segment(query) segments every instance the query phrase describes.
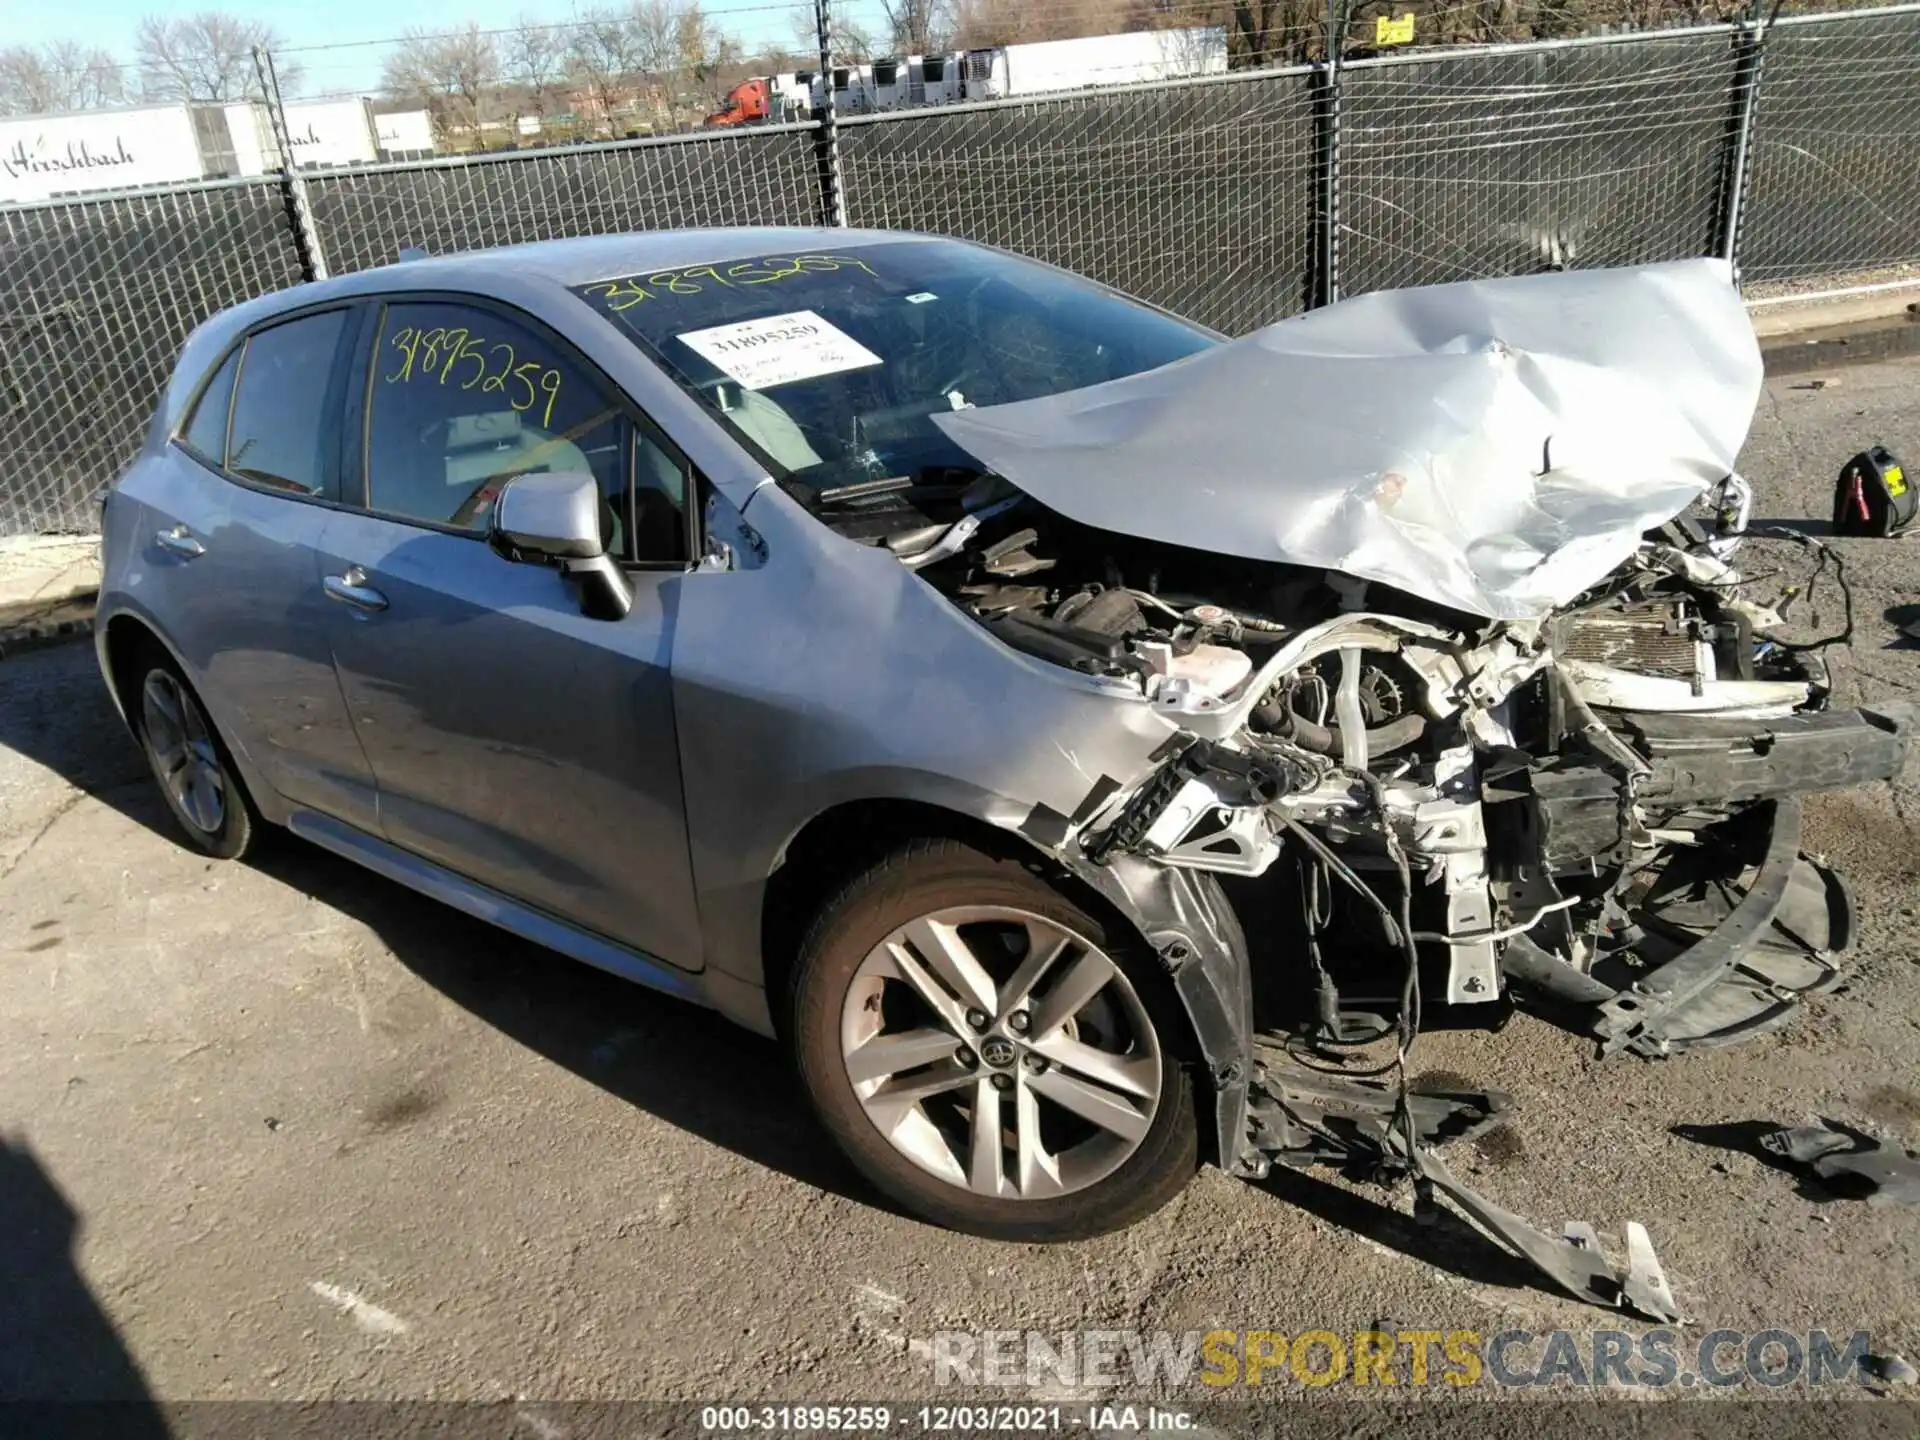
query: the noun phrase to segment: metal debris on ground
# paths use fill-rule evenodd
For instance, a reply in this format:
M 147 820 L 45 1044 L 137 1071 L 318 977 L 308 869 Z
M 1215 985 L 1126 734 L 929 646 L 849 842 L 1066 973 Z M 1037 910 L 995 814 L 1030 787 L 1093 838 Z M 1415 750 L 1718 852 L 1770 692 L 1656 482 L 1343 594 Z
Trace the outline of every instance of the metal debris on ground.
M 1869 1135 L 1821 1126 L 1786 1127 L 1762 1138 L 1761 1143 L 1768 1151 L 1805 1168 L 1840 1195 L 1866 1198 L 1870 1205 L 1920 1204 L 1920 1154 L 1891 1147 Z
M 1450 1198 L 1476 1225 L 1530 1263 L 1569 1294 L 1588 1303 L 1622 1310 L 1667 1323 L 1685 1323 L 1646 1230 L 1637 1222 L 1626 1222 L 1627 1258 L 1626 1271 L 1617 1273 L 1608 1261 L 1590 1224 L 1570 1221 L 1559 1238 L 1548 1235 L 1462 1184 L 1436 1155 L 1422 1147 L 1414 1150 L 1417 1175 Z
M 1866 1354 L 1861 1360 L 1861 1370 L 1868 1378 L 1870 1384 L 1879 1387 L 1910 1387 L 1920 1384 L 1920 1371 L 1899 1355 Z

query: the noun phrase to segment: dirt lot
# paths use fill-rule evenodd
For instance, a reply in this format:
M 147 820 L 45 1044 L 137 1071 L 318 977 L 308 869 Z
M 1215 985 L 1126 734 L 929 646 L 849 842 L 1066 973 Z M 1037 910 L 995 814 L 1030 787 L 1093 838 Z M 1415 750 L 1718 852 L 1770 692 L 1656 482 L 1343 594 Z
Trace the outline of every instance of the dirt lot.
M 0 1234 L 0 1395 L 542 1400 L 630 1397 L 845 1399 L 933 1395 L 932 1332 L 1079 1329 L 1592 1329 L 1623 1323 L 1537 1288 L 1526 1270 L 1461 1226 L 1415 1227 L 1406 1197 L 1313 1173 L 1258 1188 L 1207 1171 L 1173 1207 L 1127 1234 L 1049 1250 L 960 1239 L 889 1213 L 825 1150 L 771 1044 L 505 936 L 292 840 L 255 864 L 213 865 L 176 844 L 81 644 L 0 664 Z M 1593 1060 L 1590 1045 L 1523 1015 L 1502 1034 L 1450 1031 L 1422 1038 L 1415 1064 L 1509 1090 L 1520 1106 L 1511 1128 L 1454 1157 L 1471 1183 L 1545 1227 L 1588 1218 L 1617 1253 L 1622 1221 L 1647 1224 L 1695 1329 L 1872 1331 L 1875 1348 L 1920 1362 L 1920 1212 L 1832 1199 L 1744 1153 L 1676 1135 L 1675 1127 L 1833 1116 L 1920 1145 L 1920 791 L 1912 768 L 1900 784 L 1814 801 L 1809 835 L 1855 882 L 1864 931 L 1849 992 L 1819 1000 L 1783 1035 L 1667 1063 Z M 1831 478 L 1844 457 L 1874 439 L 1920 462 L 1920 361 L 1770 382 L 1747 458 L 1765 516 L 1824 532 Z M 1920 542 L 1840 542 L 1858 598 L 1858 635 L 1834 656 L 1843 701 L 1920 691 L 1920 646 L 1900 642 L 1885 612 L 1920 600 Z

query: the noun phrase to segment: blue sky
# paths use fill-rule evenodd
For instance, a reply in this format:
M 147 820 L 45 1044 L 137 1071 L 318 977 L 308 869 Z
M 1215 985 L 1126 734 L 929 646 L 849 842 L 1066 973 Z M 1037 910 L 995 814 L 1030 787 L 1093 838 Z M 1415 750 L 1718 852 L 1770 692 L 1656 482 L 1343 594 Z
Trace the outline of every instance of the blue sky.
M 30 4 L 17 0 L 0 0 L 0 44 L 35 44 L 71 37 L 107 48 L 124 62 L 131 59 L 131 37 L 139 19 L 146 14 L 188 13 L 210 7 L 269 20 L 290 47 L 331 46 L 392 38 L 405 29 L 454 30 L 474 21 L 489 29 L 509 27 L 524 15 L 546 23 L 566 23 L 580 7 L 569 0 L 408 0 L 319 0 L 306 4 L 264 3 L 260 0 L 199 0 L 169 5 L 163 0 L 75 0 Z M 811 0 L 703 0 L 706 11 L 753 51 L 769 44 L 791 44 L 796 14 L 811 13 Z M 308 72 L 301 93 L 335 92 L 368 87 L 377 79 L 382 51 L 378 46 L 357 47 L 298 54 Z M 874 19 L 872 0 L 848 6 L 866 24 Z

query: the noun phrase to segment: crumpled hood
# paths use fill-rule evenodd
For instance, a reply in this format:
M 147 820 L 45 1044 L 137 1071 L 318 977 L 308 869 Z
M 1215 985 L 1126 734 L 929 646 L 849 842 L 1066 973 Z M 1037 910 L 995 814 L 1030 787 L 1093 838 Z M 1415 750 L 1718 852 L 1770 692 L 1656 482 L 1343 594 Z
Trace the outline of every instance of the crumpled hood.
M 1673 516 L 1732 471 L 1758 399 L 1763 368 L 1752 328 L 1724 261 L 1690 260 L 1635 268 L 1552 274 L 1367 294 L 1272 326 L 1152 371 L 1041 399 L 936 416 L 958 445 L 1053 510 L 1098 528 L 1220 553 L 1342 571 L 1467 611 L 1509 620 L 1543 616 L 1601 579 L 1633 551 L 1643 531 Z

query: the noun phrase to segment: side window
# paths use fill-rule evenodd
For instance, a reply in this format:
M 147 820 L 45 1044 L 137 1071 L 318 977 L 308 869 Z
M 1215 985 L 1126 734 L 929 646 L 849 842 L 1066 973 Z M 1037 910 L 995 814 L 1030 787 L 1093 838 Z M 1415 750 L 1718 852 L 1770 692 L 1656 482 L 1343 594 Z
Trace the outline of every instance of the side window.
M 374 359 L 368 407 L 367 506 L 374 512 L 480 532 L 486 528 L 494 496 L 510 478 L 534 472 L 585 472 L 594 475 L 606 500 L 602 522 L 609 553 L 624 557 L 632 530 L 627 461 L 628 422 L 605 390 L 542 334 L 489 309 L 444 302 L 403 302 L 387 306 Z
M 294 320 L 251 335 L 241 356 L 225 467 L 234 474 L 266 487 L 311 495 L 327 490 L 326 435 L 327 402 L 335 355 L 348 314 L 338 309 Z
M 240 350 L 237 346 L 227 357 L 201 395 L 190 419 L 180 436 L 182 443 L 198 457 L 217 467 L 224 466 L 228 424 L 236 375 L 239 367 Z

